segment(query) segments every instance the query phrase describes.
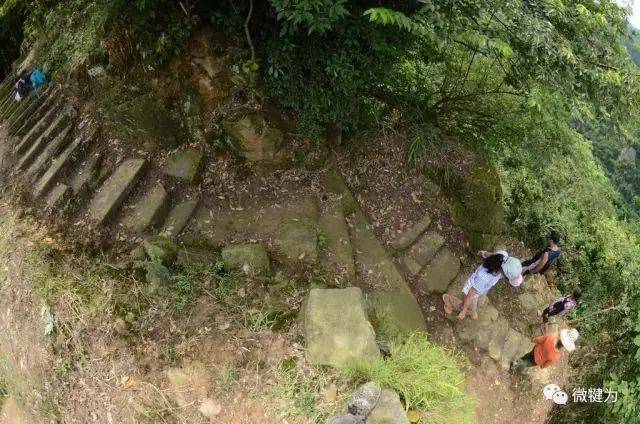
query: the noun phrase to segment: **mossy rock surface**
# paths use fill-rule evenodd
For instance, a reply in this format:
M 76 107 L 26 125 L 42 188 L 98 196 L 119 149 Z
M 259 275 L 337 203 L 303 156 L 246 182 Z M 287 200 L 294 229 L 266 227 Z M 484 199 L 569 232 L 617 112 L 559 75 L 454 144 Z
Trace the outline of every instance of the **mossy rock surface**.
M 335 270 L 335 277 L 340 281 L 354 282 L 356 274 L 355 269 L 353 248 L 349 234 L 349 230 L 343 213 L 341 207 L 335 206 L 319 219 L 319 226 L 322 234 L 324 247 L 321 252 L 322 263 L 330 270 Z
M 274 241 L 279 257 L 287 266 L 294 267 L 300 264 L 316 264 L 318 257 L 318 239 L 316 229 L 310 225 L 297 221 L 290 221 L 281 223 Z
M 359 277 L 372 287 L 371 294 L 373 313 L 378 319 L 386 319 L 388 324 L 398 329 L 411 331 L 424 329 L 426 325 L 419 304 L 411 292 L 407 283 L 402 275 L 398 270 L 390 256 L 373 233 L 368 222 L 362 213 L 356 213 L 355 221 L 351 233 L 352 242 L 355 255 L 356 269 Z
M 326 365 L 338 368 L 355 361 L 362 362 L 373 361 L 379 357 L 380 353 L 376 343 L 374 331 L 366 317 L 362 292 L 359 288 L 350 287 L 345 289 L 312 289 L 307 297 L 304 309 L 304 330 L 306 349 L 306 355 L 308 362 L 314 365 Z
M 143 243 L 143 247 L 148 257 L 151 261 L 161 263 L 167 266 L 171 266 L 175 261 L 179 250 L 178 246 L 169 239 L 165 237 L 156 236 L 144 241 Z
M 356 200 L 339 170 L 334 166 L 330 166 L 328 170 L 321 176 L 322 184 L 327 192 L 340 196 L 340 202 L 344 214 L 347 215 L 359 209 L 359 206 Z
M 468 174 L 458 179 L 454 191 L 456 198 L 450 209 L 453 222 L 466 232 L 472 249 L 490 247 L 495 241 L 495 236 L 504 232 L 505 222 L 505 214 L 503 204 L 502 190 L 498 173 L 494 167 L 486 163 L 479 163 Z
M 457 275 L 461 266 L 459 258 L 451 251 L 447 248 L 442 248 L 437 254 L 433 260 L 424 270 L 420 278 L 420 283 L 428 293 L 445 293 L 451 283 Z
M 222 249 L 222 258 L 224 263 L 225 269 L 232 270 L 240 270 L 248 274 L 255 275 L 263 275 L 269 273 L 270 265 L 268 254 L 265 248 L 260 243 L 246 243 L 244 244 L 236 244 L 228 246 Z
M 151 149 L 173 148 L 177 146 L 180 140 L 180 133 L 176 130 L 178 126 L 171 115 L 160 101 L 147 94 L 141 94 L 133 98 L 121 96 L 120 94 L 112 94 L 98 100 L 100 106 L 98 110 L 102 115 L 108 131 L 115 137 L 120 138 L 136 146 Z
M 249 114 L 237 121 L 224 121 L 222 124 L 223 128 L 230 137 L 239 154 L 245 158 L 248 162 L 278 165 L 284 164 L 286 160 L 284 153 L 281 149 L 283 141 L 283 133 L 278 129 L 270 126 L 264 118 L 258 114 Z

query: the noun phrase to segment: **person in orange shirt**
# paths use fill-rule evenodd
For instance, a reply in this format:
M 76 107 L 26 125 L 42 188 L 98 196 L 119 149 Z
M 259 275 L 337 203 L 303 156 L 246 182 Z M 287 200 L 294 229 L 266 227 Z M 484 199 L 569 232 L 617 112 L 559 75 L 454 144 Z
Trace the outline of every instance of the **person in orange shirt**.
M 569 352 L 576 350 L 575 342 L 579 336 L 579 332 L 575 329 L 562 329 L 559 335 L 556 333 L 551 333 L 538 337 L 531 338 L 535 344 L 534 349 L 513 363 L 514 367 L 537 366 L 541 368 L 545 368 L 558 362 L 562 356 L 562 348 Z

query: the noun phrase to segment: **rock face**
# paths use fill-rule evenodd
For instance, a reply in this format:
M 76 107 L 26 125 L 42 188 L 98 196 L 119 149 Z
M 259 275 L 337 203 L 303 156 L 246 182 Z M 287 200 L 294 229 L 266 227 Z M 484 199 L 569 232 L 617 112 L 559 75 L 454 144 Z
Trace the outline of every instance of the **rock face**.
M 460 261 L 448 248 L 444 248 L 438 252 L 433 261 L 425 268 L 419 282 L 428 293 L 445 293 L 449 285 L 459 272 L 460 268 Z
M 390 390 L 383 390 L 381 393 L 377 404 L 366 420 L 366 424 L 410 424 L 398 394 Z
M 187 149 L 185 150 L 177 151 L 169 156 L 163 170 L 165 174 L 192 182 L 197 179 L 202 164 L 203 154 L 201 151 L 194 149 Z
M 488 249 L 494 244 L 497 236 L 503 232 L 504 225 L 504 210 L 502 204 L 502 191 L 498 174 L 494 167 L 485 163 L 479 163 L 466 175 L 456 177 L 451 191 L 453 196 L 456 200 L 452 203 L 451 212 L 453 222 L 464 230 L 470 244 L 471 249 L 475 250 L 483 248 Z
M 376 344 L 374 331 L 366 317 L 364 309 L 364 301 L 361 290 L 355 287 L 344 289 L 312 289 L 307 298 L 304 310 L 304 328 L 306 348 L 306 356 L 309 363 L 316 365 L 327 365 L 339 368 L 352 362 L 367 361 L 375 360 L 381 355 Z
M 499 363 L 505 370 L 509 368 L 511 362 L 530 351 L 533 346 L 529 338 L 510 328 L 508 321 L 500 315 L 497 309 L 488 303 L 479 307 L 478 311 L 479 319 L 475 321 L 467 319 L 457 324 L 456 328 L 459 337 L 461 341 L 471 343 L 477 348 L 488 351 L 490 357 Z
M 222 251 L 222 258 L 226 269 L 231 270 L 241 270 L 248 274 L 255 275 L 260 275 L 268 273 L 270 267 L 269 258 L 267 252 L 263 246 L 257 243 L 248 243 L 246 244 L 238 244 L 225 247 Z
M 281 148 L 283 137 L 282 132 L 275 128 L 269 126 L 263 117 L 257 114 L 250 114 L 237 121 L 233 122 L 227 121 L 223 122 L 223 128 L 229 135 L 238 151 L 244 158 L 250 162 L 277 165 L 283 165 L 285 158 Z

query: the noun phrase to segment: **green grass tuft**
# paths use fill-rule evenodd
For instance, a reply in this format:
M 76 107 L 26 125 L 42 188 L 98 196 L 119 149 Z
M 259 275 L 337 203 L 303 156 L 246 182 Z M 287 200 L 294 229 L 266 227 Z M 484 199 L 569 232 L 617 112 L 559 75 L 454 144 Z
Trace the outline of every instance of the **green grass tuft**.
M 476 401 L 465 392 L 465 378 L 461 368 L 464 359 L 459 355 L 429 341 L 425 333 L 412 333 L 402 342 L 397 340 L 390 343 L 391 356 L 385 359 L 379 359 L 371 363 L 362 363 L 349 365 L 342 370 L 350 378 L 359 382 L 374 381 L 382 386 L 396 390 L 404 400 L 407 409 L 419 409 L 424 413 L 428 423 L 473 423 L 473 409 Z

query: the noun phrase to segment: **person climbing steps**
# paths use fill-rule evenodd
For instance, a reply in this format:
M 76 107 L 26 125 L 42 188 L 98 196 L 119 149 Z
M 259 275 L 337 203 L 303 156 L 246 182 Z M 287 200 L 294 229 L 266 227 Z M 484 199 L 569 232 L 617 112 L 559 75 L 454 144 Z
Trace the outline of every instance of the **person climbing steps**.
M 468 279 L 463 288 L 464 299 L 462 300 L 454 296 L 445 293 L 442 297 L 444 304 L 444 310 L 447 315 L 451 315 L 454 310 L 459 310 L 458 319 L 463 320 L 466 316 L 468 309 L 471 308 L 471 320 L 478 320 L 477 308 L 477 304 L 480 297 L 486 295 L 497 282 L 505 276 L 512 285 L 517 287 L 522 283 L 521 266 L 519 259 L 509 256 L 506 251 L 501 250 L 496 252 L 481 251 L 477 253 L 484 258 L 483 262 Z
M 542 327 L 543 334 L 547 332 L 549 317 L 562 317 L 578 305 L 581 295 L 581 291 L 579 288 L 575 288 L 571 295 L 559 298 L 554 301 L 553 304 L 546 308 L 542 311 L 538 311 L 538 316 L 541 317 L 543 322 Z
M 560 255 L 561 251 L 558 245 L 560 241 L 560 236 L 558 232 L 552 231 L 548 237 L 547 246 L 535 254 L 533 258 L 527 260 L 522 263 L 523 269 L 523 275 L 534 274 L 542 274 L 547 271 L 552 264 L 557 260 Z
M 528 353 L 512 363 L 512 368 L 517 370 L 526 367 L 536 366 L 543 368 L 556 364 L 563 356 L 562 348 L 569 352 L 575 351 L 575 343 L 579 336 L 578 330 L 574 329 L 562 329 L 559 334 L 554 332 L 539 337 L 535 337 L 531 339 L 535 344 L 534 348 Z

